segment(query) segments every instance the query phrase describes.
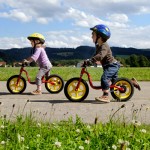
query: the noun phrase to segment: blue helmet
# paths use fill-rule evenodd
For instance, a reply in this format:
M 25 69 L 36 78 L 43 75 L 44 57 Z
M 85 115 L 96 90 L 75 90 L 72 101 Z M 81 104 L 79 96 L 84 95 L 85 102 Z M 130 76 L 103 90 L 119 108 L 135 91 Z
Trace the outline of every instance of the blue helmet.
M 97 25 L 92 28 L 89 29 L 93 31 L 97 33 L 96 34 L 101 36 L 103 38 L 107 40 L 110 38 L 111 34 L 110 30 L 106 25 L 100 24 L 101 25 Z

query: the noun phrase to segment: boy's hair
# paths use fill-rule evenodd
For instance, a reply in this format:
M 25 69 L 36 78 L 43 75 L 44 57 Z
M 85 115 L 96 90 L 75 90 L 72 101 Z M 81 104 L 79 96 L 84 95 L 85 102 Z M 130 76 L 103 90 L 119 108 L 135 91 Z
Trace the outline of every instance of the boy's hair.
M 105 37 L 100 34 L 97 34 L 98 39 L 100 36 L 103 42 L 105 42 L 109 39 L 105 38 L 103 38 Z

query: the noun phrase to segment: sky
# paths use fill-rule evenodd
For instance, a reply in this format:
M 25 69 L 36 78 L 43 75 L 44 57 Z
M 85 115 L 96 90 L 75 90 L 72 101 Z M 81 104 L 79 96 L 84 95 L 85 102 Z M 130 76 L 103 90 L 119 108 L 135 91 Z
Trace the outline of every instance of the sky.
M 0 49 L 20 48 L 27 47 L 31 47 L 30 43 L 26 38 L 31 34 L 37 32 L 43 34 L 46 40 L 45 44 L 47 47 L 62 48 L 75 48 L 82 45 L 90 46 L 94 46 L 94 43 L 92 41 L 90 28 L 98 24 L 104 24 L 109 27 L 111 32 L 111 36 L 107 43 L 111 46 L 142 48 L 150 48 L 150 0 L 96 0 L 42 0 L 0 0 Z

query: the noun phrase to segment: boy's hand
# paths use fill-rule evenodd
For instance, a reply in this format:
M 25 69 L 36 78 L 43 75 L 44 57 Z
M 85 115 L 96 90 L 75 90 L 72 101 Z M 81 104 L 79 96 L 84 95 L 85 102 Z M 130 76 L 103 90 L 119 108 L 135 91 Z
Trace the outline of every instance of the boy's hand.
M 93 63 L 92 59 L 86 59 L 84 62 L 84 64 L 88 66 L 93 65 Z

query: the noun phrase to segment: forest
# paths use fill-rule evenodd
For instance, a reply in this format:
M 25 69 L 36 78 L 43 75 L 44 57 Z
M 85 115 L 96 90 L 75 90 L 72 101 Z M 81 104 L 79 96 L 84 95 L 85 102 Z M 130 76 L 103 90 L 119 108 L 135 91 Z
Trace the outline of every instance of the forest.
M 95 48 L 94 47 L 86 46 L 80 46 L 76 48 L 52 48 L 48 47 L 46 48 L 46 52 L 54 67 L 55 66 L 66 66 L 75 65 L 80 62 L 92 57 L 93 56 L 95 52 Z M 112 52 L 114 57 L 125 67 L 150 67 L 150 49 L 143 49 L 127 48 L 115 47 L 111 47 Z M 15 62 L 19 62 L 28 57 L 31 55 L 31 48 L 27 47 L 28 48 L 15 48 L 4 50 L 0 49 L 0 61 L 3 61 L 7 63 L 7 65 L 11 65 Z M 32 66 L 33 66 L 37 65 L 33 63 Z

